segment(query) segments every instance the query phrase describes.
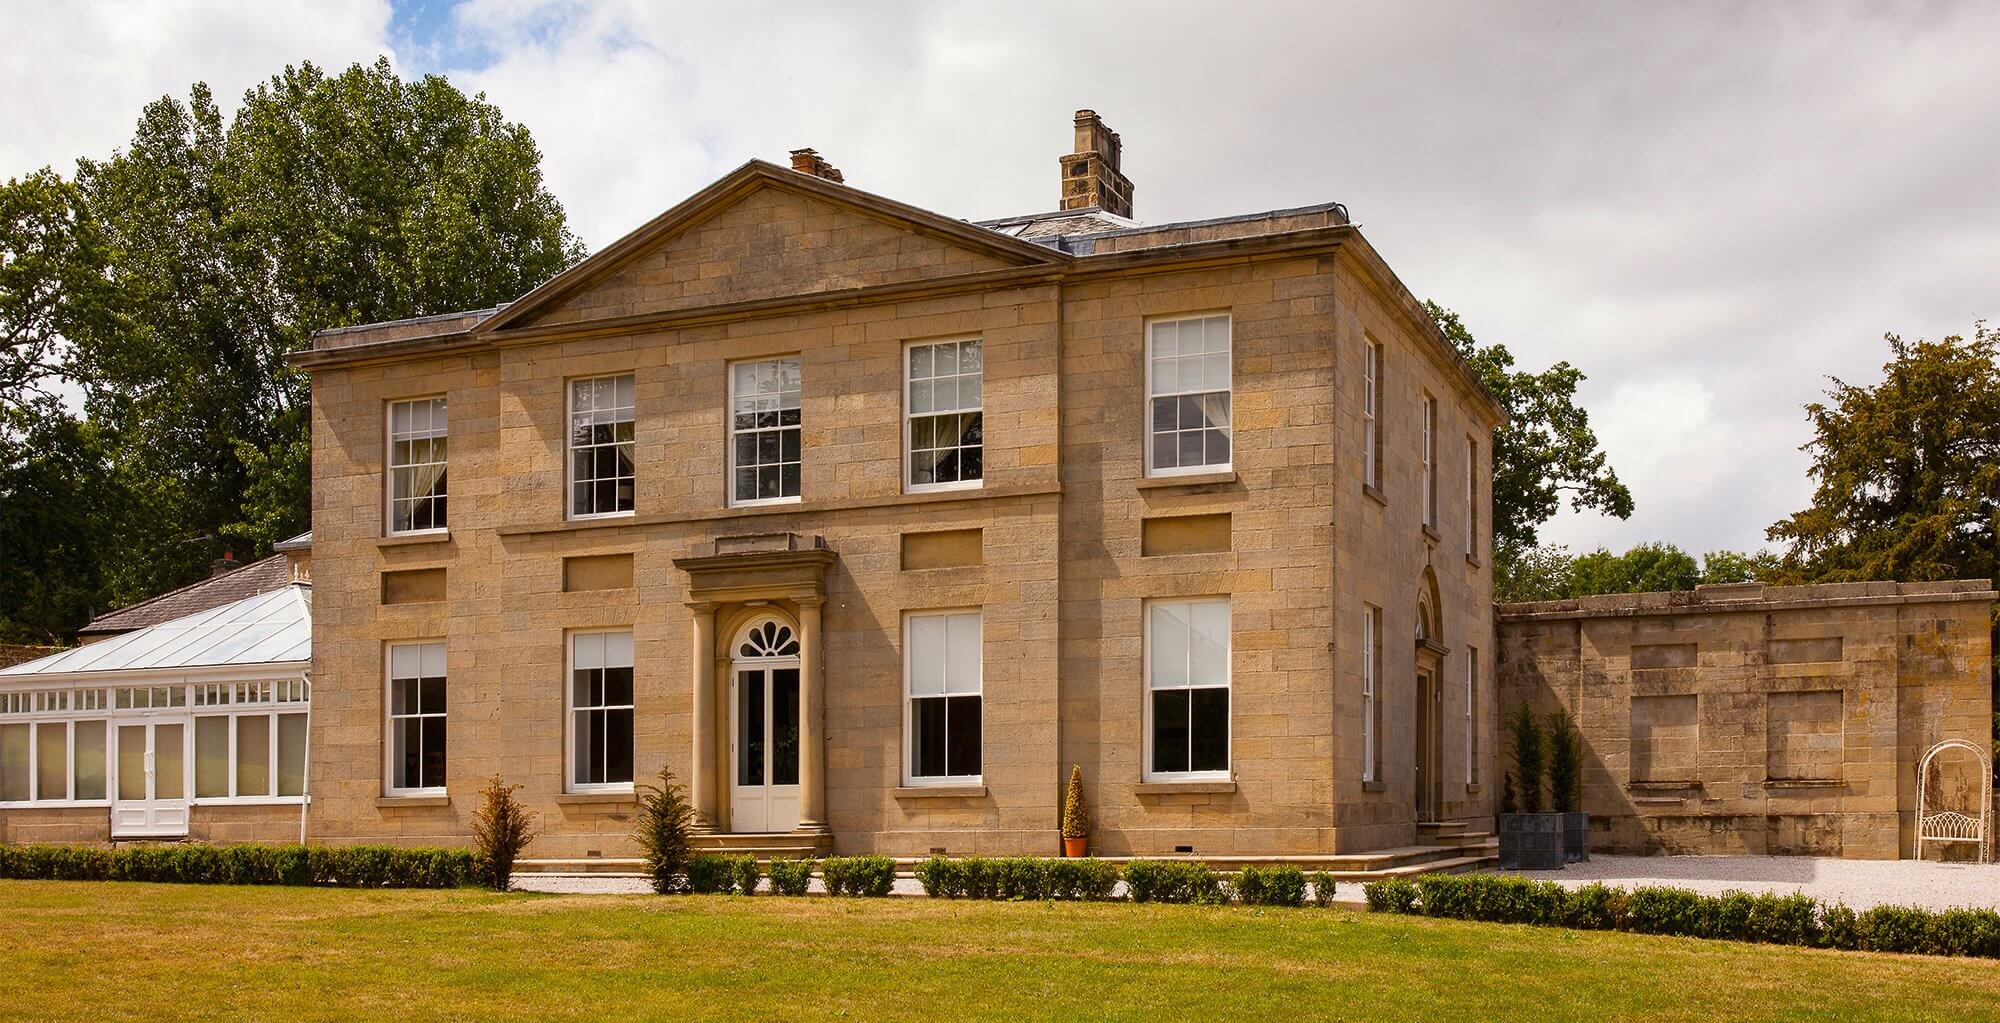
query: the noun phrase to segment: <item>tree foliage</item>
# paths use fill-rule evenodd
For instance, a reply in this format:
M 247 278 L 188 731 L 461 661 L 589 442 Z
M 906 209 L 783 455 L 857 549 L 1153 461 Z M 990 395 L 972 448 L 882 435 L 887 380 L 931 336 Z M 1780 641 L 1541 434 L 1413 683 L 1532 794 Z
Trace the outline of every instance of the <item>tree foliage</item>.
M 481 97 L 467 97 L 440 76 L 402 81 L 385 60 L 332 74 L 308 63 L 288 68 L 245 93 L 240 108 L 227 118 L 205 85 L 145 105 L 129 144 L 105 160 L 80 159 L 73 183 L 46 171 L 0 189 L 0 324 L 9 346 L 0 361 L 0 405 L 21 410 L 14 423 L 68 414 L 62 403 L 36 400 L 68 388 L 103 448 L 90 487 L 146 514 L 126 517 L 114 549 L 96 565 L 104 605 L 126 602 L 195 579 L 224 546 L 251 555 L 309 526 L 310 413 L 308 380 L 284 362 L 320 329 L 488 306 L 517 297 L 584 255 L 541 177 L 539 152 L 528 132 Z M 13 621 L 22 608 L 0 605 L 0 621 Z M 50 519 L 51 528 L 74 529 L 74 520 Z
M 1833 379 L 1825 401 L 1806 406 L 1815 437 L 1802 448 L 1811 455 L 1815 490 L 1811 505 L 1769 528 L 1768 536 L 1787 545 L 1785 568 L 1806 581 L 1886 580 L 1917 581 L 1965 578 L 2000 579 L 2000 422 L 2000 366 L 1995 366 L 2000 334 L 1980 322 L 1970 335 L 1908 342 L 1893 334 L 1885 336 L 1891 355 L 1879 383 L 1867 387 Z
M 1567 362 L 1559 362 L 1538 373 L 1515 369 L 1515 359 L 1504 344 L 1481 345 L 1456 313 L 1432 301 L 1425 306 L 1442 331 L 1509 414 L 1509 422 L 1494 432 L 1492 443 L 1493 544 L 1496 564 L 1520 558 L 1539 544 L 1539 528 L 1557 513 L 1566 499 L 1574 511 L 1593 510 L 1622 519 L 1632 515 L 1633 501 L 1630 491 L 1617 477 L 1589 424 L 1587 412 L 1576 403 L 1576 389 L 1586 376 Z
M 1568 599 L 1602 594 L 1688 590 L 1704 584 L 1778 580 L 1782 575 L 1781 559 L 1768 552 L 1749 554 L 1724 550 L 1706 553 L 1699 562 L 1678 546 L 1666 543 L 1641 543 L 1620 554 L 1603 547 L 1572 557 L 1565 548 L 1551 544 L 1531 548 L 1496 567 L 1495 599 L 1503 602 Z

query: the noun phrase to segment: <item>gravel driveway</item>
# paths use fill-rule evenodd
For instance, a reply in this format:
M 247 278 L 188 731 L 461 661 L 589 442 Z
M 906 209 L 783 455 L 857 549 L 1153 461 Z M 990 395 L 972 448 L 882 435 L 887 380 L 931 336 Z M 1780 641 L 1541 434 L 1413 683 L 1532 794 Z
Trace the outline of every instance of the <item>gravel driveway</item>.
M 1662 884 L 1714 895 L 1730 889 L 1785 894 L 1798 891 L 1826 902 L 1840 902 L 1859 910 L 1882 904 L 1913 905 L 1933 909 L 1976 907 L 2000 909 L 2000 865 L 1952 864 L 1912 861 L 1881 861 L 1799 857 L 1723 856 L 1650 857 L 1595 855 L 1589 863 L 1573 864 L 1559 872 L 1508 872 L 1576 887 L 1595 881 L 1626 888 Z M 514 881 L 519 891 L 571 894 L 645 894 L 651 890 L 643 878 L 627 876 L 519 874 Z M 898 877 L 894 894 L 920 896 L 923 888 L 911 877 Z M 1361 885 L 1342 883 L 1339 894 L 1342 904 L 1359 903 Z M 820 880 L 813 879 L 812 892 L 824 892 Z
M 1949 864 L 1924 861 L 1851 860 L 1831 858 L 1755 856 L 1705 856 L 1649 857 L 1594 855 L 1588 863 L 1569 864 L 1564 870 L 1507 872 L 1577 887 L 1596 880 L 1618 887 L 1657 885 L 1680 887 L 1710 895 L 1733 890 L 1787 894 L 1797 891 L 1826 902 L 1840 902 L 1858 910 L 1882 904 L 1910 905 L 1933 909 L 1967 907 L 2000 909 L 2000 864 Z

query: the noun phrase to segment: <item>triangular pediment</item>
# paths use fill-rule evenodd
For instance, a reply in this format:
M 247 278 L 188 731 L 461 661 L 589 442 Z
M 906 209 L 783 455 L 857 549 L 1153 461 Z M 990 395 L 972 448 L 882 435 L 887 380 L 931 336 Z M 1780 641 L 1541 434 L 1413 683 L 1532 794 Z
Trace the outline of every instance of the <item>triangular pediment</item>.
M 1063 261 L 1062 253 L 806 175 L 755 161 L 542 286 L 479 327 L 479 332 L 572 324 L 900 284 Z

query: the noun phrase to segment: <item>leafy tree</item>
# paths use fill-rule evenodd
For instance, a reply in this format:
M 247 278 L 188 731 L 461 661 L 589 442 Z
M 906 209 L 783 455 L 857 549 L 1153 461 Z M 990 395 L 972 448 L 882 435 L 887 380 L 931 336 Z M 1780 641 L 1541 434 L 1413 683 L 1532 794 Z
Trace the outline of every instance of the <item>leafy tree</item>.
M 118 555 L 115 538 L 123 503 L 120 492 L 109 480 L 104 439 L 92 424 L 69 417 L 52 398 L 43 398 L 31 406 L 0 411 L 0 553 L 0 642 L 56 645 L 63 641 L 105 607 L 102 564 Z
M 1816 485 L 1811 505 L 1769 528 L 1769 538 L 1788 544 L 1784 567 L 1805 579 L 1820 581 L 1877 580 L 1917 581 L 1962 578 L 2000 579 L 2000 412 L 2000 366 L 1995 366 L 2000 334 L 1980 322 L 1969 337 L 1953 335 L 1937 341 L 1907 342 L 1895 334 L 1885 336 L 1891 352 L 1881 383 L 1862 387 L 1833 378 L 1827 400 L 1806 406 L 1815 437 L 1802 448 L 1813 457 L 1809 471 Z
M 1618 555 L 1603 547 L 1572 558 L 1562 546 L 1546 545 L 1530 548 L 1496 568 L 1496 601 L 1556 600 L 1603 594 L 1686 590 L 1702 584 L 1776 580 L 1781 574 L 1780 558 L 1768 552 L 1749 554 L 1724 550 L 1707 553 L 1699 563 L 1678 546 L 1665 543 L 1641 543 Z
M 62 412 L 48 400 L 62 398 L 64 385 L 75 383 L 66 340 L 87 323 L 113 314 L 103 273 L 107 254 L 97 228 L 77 199 L 75 186 L 47 168 L 0 186 L 0 411 L 16 417 L 7 425 L 19 427 L 23 418 Z
M 1492 501 L 1496 569 L 1501 571 L 1539 544 L 1538 529 L 1558 512 L 1566 496 L 1572 510 L 1594 510 L 1623 519 L 1631 515 L 1634 503 L 1628 488 L 1618 479 L 1589 424 L 1587 412 L 1575 403 L 1575 392 L 1585 375 L 1567 362 L 1559 362 L 1538 374 L 1516 369 L 1513 355 L 1502 343 L 1481 346 L 1458 315 L 1433 301 L 1425 305 L 1441 330 L 1510 415 L 1509 423 L 1494 432 L 1491 455 L 1493 464 Z
M 539 152 L 528 132 L 480 97 L 467 97 L 440 76 L 403 82 L 385 60 L 332 75 L 308 63 L 291 68 L 250 90 L 228 122 L 205 86 L 197 84 L 186 103 L 167 97 L 146 105 L 129 146 L 105 161 L 79 160 L 75 194 L 109 255 L 102 314 L 60 331 L 74 346 L 68 366 L 86 388 L 87 412 L 114 441 L 110 469 L 154 515 L 135 525 L 110 586 L 120 599 L 136 598 L 194 578 L 224 544 L 252 554 L 309 525 L 309 387 L 305 376 L 285 366 L 286 353 L 309 346 L 313 330 L 491 305 L 513 299 L 583 256 L 541 177 Z

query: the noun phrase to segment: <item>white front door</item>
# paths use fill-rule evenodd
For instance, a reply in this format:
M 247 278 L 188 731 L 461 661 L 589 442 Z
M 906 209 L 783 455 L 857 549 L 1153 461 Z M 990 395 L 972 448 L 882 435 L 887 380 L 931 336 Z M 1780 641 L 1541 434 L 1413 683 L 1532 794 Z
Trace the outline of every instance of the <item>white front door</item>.
M 730 807 L 731 831 L 742 833 L 789 832 L 797 827 L 799 807 L 800 716 L 799 697 L 800 671 L 795 661 L 747 667 L 739 663 L 733 672 L 731 691 L 731 743 L 732 781 Z
M 189 785 L 186 746 L 188 720 L 184 718 L 117 723 L 115 744 L 115 787 L 111 813 L 112 838 L 176 838 L 188 835 L 189 805 Z

